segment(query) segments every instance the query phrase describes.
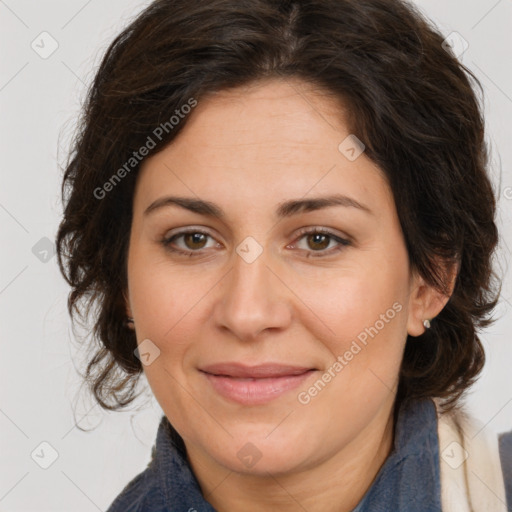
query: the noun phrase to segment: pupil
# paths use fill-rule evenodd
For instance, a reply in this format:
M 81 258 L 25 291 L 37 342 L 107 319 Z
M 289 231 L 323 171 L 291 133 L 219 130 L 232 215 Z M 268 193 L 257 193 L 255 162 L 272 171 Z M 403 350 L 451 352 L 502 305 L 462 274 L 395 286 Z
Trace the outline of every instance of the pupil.
M 329 239 L 328 235 L 320 234 L 315 234 L 308 236 L 309 240 L 307 241 L 311 241 L 314 243 L 312 244 L 317 244 L 316 249 L 322 249 L 326 248 L 329 244 Z
M 200 233 L 189 233 L 185 235 L 185 237 L 186 245 L 190 247 L 191 248 L 201 248 L 204 246 L 204 242 L 206 237 L 204 234 Z

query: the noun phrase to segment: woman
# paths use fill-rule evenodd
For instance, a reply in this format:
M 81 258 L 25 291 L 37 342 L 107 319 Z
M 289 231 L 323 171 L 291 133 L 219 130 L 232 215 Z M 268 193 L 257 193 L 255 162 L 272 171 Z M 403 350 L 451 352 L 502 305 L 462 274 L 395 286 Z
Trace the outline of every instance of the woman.
M 65 211 L 57 239 L 61 269 L 72 287 L 69 311 L 84 314 L 96 310 L 94 334 L 102 345 L 88 365 L 86 376 L 101 406 L 117 410 L 133 401 L 136 382 L 143 372 L 164 412 L 150 466 L 125 488 L 108 510 L 115 511 L 421 511 L 506 511 L 505 470 L 511 461 L 510 436 L 499 440 L 461 410 L 461 397 L 481 372 L 485 356 L 476 330 L 487 325 L 498 296 L 490 261 L 497 242 L 494 195 L 488 178 L 482 115 L 471 82 L 477 80 L 443 46 L 443 38 L 412 6 L 397 0 L 312 0 L 308 1 L 160 0 L 151 4 L 109 47 L 90 90 L 81 127 L 64 177 Z

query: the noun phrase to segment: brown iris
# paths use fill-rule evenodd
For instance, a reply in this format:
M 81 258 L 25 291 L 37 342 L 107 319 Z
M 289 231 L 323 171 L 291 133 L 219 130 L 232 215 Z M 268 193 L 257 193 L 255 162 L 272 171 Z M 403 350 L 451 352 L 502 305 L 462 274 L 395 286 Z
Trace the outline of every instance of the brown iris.
M 206 243 L 207 239 L 207 235 L 200 233 L 194 233 L 189 233 L 183 234 L 183 238 L 187 247 L 190 249 L 200 249 L 204 247 Z
M 307 241 L 310 248 L 317 250 L 325 249 L 329 245 L 330 237 L 327 235 L 319 233 L 315 233 L 307 236 Z M 310 242 L 312 242 L 312 246 Z

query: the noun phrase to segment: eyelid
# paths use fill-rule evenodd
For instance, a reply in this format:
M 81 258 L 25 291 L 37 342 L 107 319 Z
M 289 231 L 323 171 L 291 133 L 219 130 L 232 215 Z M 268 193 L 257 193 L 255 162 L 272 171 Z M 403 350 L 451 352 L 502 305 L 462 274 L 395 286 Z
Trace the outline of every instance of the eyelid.
M 207 229 L 200 226 L 187 226 L 185 227 L 181 227 L 170 230 L 166 230 L 164 236 L 165 240 L 171 238 L 174 236 L 191 233 L 200 233 L 211 236 L 211 232 Z
M 161 242 L 165 246 L 171 250 L 175 250 L 171 246 L 172 240 L 191 233 L 198 233 L 203 234 L 209 237 L 219 243 L 210 231 L 202 227 L 188 226 L 186 227 L 178 228 L 171 230 L 166 231 L 162 238 Z M 185 252 L 185 250 L 181 249 L 176 249 L 176 252 Z M 196 251 L 188 251 L 190 252 L 199 253 L 200 249 Z
M 295 234 L 294 241 L 286 247 L 293 246 L 305 236 L 312 234 L 322 234 L 337 242 L 336 246 L 329 249 L 316 251 L 312 250 L 300 250 L 306 252 L 308 257 L 327 257 L 339 252 L 348 246 L 354 245 L 352 238 L 344 234 L 322 226 L 307 226 L 309 227 L 302 228 Z
M 293 246 L 301 239 L 305 236 L 311 234 L 322 234 L 327 236 L 334 240 L 338 245 L 327 250 L 313 251 L 315 250 L 298 249 L 301 251 L 308 253 L 308 257 L 319 257 L 328 256 L 340 251 L 344 248 L 353 244 L 351 237 L 326 227 L 320 226 L 309 226 L 300 229 L 293 235 L 294 239 L 286 248 Z M 209 230 L 202 227 L 188 226 L 182 228 L 178 228 L 166 232 L 161 241 L 166 249 L 179 255 L 188 256 L 200 256 L 205 249 L 188 250 L 172 247 L 172 240 L 191 233 L 199 233 L 203 234 L 219 243 Z M 211 247 L 206 249 L 212 249 Z
M 337 239 L 341 239 L 347 242 L 353 242 L 352 237 L 344 233 L 337 230 L 319 225 L 314 225 L 301 228 L 295 233 L 295 239 L 306 234 L 310 234 L 319 233 L 331 236 L 333 238 Z

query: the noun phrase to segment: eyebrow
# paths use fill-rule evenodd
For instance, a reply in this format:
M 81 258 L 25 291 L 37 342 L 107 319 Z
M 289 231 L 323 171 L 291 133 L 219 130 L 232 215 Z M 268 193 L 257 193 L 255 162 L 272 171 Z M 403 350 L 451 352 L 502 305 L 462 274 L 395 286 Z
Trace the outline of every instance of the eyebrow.
M 306 199 L 295 199 L 280 203 L 276 211 L 276 217 L 281 218 L 290 217 L 297 214 L 314 211 L 330 207 L 338 206 L 355 208 L 370 214 L 374 214 L 368 207 L 352 198 L 348 196 L 340 194 L 329 195 L 329 196 Z M 194 198 L 173 196 L 166 196 L 155 200 L 149 205 L 144 212 L 144 216 L 164 207 L 171 206 L 177 206 L 195 213 L 220 219 L 224 219 L 226 216 L 223 210 L 219 206 L 212 202 Z

